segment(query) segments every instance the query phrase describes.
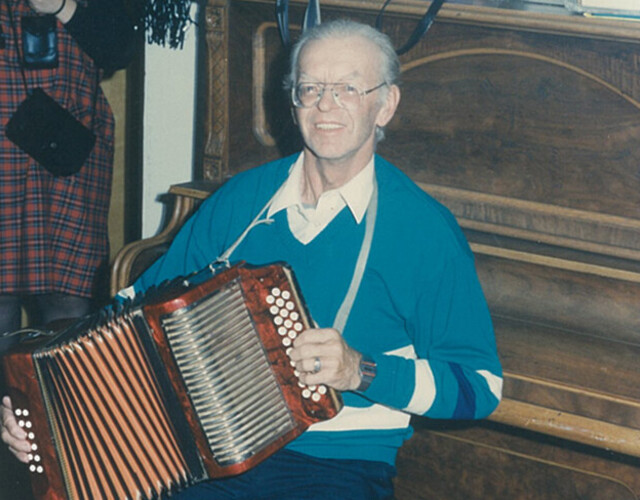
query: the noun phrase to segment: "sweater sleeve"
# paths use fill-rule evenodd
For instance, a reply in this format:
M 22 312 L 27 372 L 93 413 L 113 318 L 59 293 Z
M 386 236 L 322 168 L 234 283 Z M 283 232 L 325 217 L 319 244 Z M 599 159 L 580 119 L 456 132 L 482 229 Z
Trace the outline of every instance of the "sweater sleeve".
M 91 57 L 97 66 L 109 74 L 119 69 L 125 68 L 133 58 L 137 46 L 136 39 L 136 28 L 133 23 L 122 0 L 90 0 L 85 4 L 79 3 L 73 16 L 65 25 L 65 29 L 76 41 L 84 52 Z
M 502 372 L 497 353 L 492 323 L 483 293 L 476 274 L 472 258 L 460 252 L 457 256 L 449 258 L 437 275 L 439 279 L 422 284 L 423 289 L 415 303 L 415 311 L 409 323 L 414 352 L 401 355 L 381 354 L 372 356 L 378 365 L 378 374 L 364 395 L 377 402 L 415 414 L 436 418 L 459 419 L 474 419 L 486 417 L 496 408 L 501 398 L 502 386 Z

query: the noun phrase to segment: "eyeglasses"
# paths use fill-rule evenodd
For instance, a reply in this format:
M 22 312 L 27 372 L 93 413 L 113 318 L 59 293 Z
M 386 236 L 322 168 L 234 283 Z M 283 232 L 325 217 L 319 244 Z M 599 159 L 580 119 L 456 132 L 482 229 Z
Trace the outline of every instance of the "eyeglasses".
M 308 83 L 304 82 L 298 84 L 292 88 L 292 101 L 295 107 L 302 108 L 310 108 L 315 106 L 322 98 L 326 89 L 330 89 L 331 94 L 336 104 L 342 108 L 355 109 L 361 104 L 363 97 L 388 84 L 383 82 L 376 86 L 367 90 L 361 90 L 355 85 L 348 83 Z

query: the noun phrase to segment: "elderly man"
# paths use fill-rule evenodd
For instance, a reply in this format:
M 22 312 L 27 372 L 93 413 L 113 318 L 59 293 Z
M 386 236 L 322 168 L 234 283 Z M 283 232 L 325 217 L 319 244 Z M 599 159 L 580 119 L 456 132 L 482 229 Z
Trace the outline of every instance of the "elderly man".
M 396 168 L 373 152 L 401 99 L 398 86 L 399 62 L 388 38 L 370 27 L 349 21 L 332 21 L 306 31 L 293 50 L 289 82 L 294 115 L 305 143 L 302 153 L 243 172 L 227 182 L 188 221 L 165 256 L 155 263 L 134 285 L 136 293 L 171 277 L 191 273 L 220 258 L 259 265 L 284 260 L 293 268 L 316 327 L 299 335 L 290 354 L 304 384 L 325 384 L 343 392 L 345 406 L 335 418 L 316 425 L 258 466 L 236 477 L 203 482 L 179 493 L 179 499 L 261 498 L 288 499 L 348 498 L 359 499 L 392 498 L 396 451 L 411 434 L 410 414 L 439 418 L 470 419 L 487 417 L 501 398 L 502 377 L 489 313 L 475 272 L 473 256 L 452 215 Z M 5 398 L 3 439 L 24 460 L 24 435 L 16 429 Z

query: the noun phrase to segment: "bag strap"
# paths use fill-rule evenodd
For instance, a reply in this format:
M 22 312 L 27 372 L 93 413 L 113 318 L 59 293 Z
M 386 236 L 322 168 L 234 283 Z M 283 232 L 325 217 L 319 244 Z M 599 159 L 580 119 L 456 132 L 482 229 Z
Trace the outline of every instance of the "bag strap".
M 446 0 L 433 0 L 424 15 L 417 24 L 414 30 L 405 44 L 401 48 L 396 50 L 397 55 L 403 55 L 416 45 L 429 29 L 433 23 L 436 16 L 445 1 Z M 383 13 L 392 0 L 386 0 L 376 19 L 376 28 L 382 32 L 382 25 Z

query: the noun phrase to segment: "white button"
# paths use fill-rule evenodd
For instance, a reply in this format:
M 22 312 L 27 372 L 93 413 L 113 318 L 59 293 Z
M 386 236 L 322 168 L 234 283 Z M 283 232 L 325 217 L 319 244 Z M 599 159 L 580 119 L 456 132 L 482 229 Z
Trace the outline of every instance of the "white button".
M 279 297 L 281 293 L 281 290 L 278 288 L 274 288 L 271 290 L 271 294 L 275 297 Z
M 277 306 L 273 305 L 274 306 L 271 306 L 269 310 L 272 315 L 277 315 L 279 311 L 279 308 Z
M 283 299 L 288 300 L 290 297 L 290 292 L 288 290 L 284 290 L 283 289 L 282 294 Z
M 268 304 L 274 304 L 275 300 L 275 299 L 272 295 L 268 295 L 266 298 L 267 305 Z
M 303 389 L 302 393 L 302 397 L 306 399 L 308 399 L 311 395 L 311 391 L 308 389 Z
M 319 402 L 321 398 L 321 395 L 316 392 L 314 392 L 311 399 L 315 402 Z

